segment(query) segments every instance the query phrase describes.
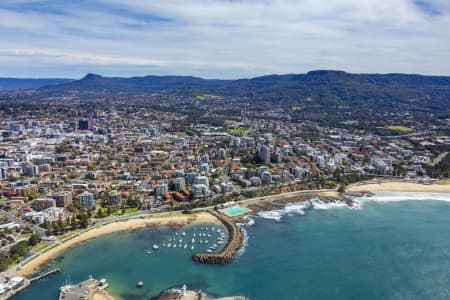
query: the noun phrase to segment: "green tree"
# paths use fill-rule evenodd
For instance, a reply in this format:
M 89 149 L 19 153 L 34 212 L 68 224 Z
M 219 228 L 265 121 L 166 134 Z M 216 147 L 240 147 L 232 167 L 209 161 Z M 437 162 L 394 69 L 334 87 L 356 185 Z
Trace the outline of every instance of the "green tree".
M 100 208 L 99 207 L 96 213 L 96 217 L 98 218 L 102 218 L 104 217 L 103 210 Z
M 25 241 L 23 241 L 13 246 L 10 251 L 11 255 L 16 254 L 17 254 L 21 257 L 25 255 L 28 251 L 27 246 L 27 242 Z
M 4 254 L 0 254 L 0 271 L 4 271 L 8 269 L 9 266 L 11 265 L 12 261 L 10 257 Z
M 28 245 L 30 246 L 34 246 L 38 244 L 41 240 L 40 236 L 37 234 L 35 233 L 31 235 L 28 241 Z

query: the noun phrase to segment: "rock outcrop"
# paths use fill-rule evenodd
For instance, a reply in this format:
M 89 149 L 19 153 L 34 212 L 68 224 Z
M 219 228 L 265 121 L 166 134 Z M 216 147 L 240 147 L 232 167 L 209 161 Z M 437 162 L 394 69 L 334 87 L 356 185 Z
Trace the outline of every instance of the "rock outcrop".
M 217 253 L 200 253 L 193 255 L 192 259 L 198 263 L 215 264 L 224 264 L 231 263 L 234 259 L 237 253 L 242 246 L 244 239 L 244 235 L 241 230 L 232 220 L 225 216 L 214 212 L 213 214 L 221 221 L 228 231 L 228 239 L 227 243 L 221 252 Z

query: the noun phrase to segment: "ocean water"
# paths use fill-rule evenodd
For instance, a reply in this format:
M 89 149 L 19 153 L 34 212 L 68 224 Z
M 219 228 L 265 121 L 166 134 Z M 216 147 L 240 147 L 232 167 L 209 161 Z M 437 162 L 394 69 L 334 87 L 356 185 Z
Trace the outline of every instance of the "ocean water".
M 149 255 L 144 252 L 156 241 L 162 241 L 174 236 L 174 230 L 166 227 L 141 229 L 131 232 L 114 233 L 85 242 L 61 254 L 47 268 L 60 267 L 63 271 L 56 276 L 40 281 L 12 299 L 16 300 L 57 299 L 59 287 L 67 277 L 73 282 L 84 280 L 90 273 L 97 278 L 106 278 L 111 286 L 109 291 L 119 299 L 150 299 L 168 287 L 180 287 L 185 284 L 192 289 L 200 289 L 214 296 L 244 295 L 253 300 L 270 299 L 450 299 L 450 194 L 430 194 L 379 193 L 373 198 L 357 199 L 360 204 L 351 209 L 342 203 L 328 205 L 316 200 L 309 204 L 294 204 L 282 209 L 262 213 L 256 218 L 253 226 L 246 229 L 248 239 L 244 250 L 234 263 L 224 266 L 198 265 L 191 261 L 192 250 L 186 249 L 162 249 Z M 144 288 L 136 288 L 136 281 L 144 281 Z

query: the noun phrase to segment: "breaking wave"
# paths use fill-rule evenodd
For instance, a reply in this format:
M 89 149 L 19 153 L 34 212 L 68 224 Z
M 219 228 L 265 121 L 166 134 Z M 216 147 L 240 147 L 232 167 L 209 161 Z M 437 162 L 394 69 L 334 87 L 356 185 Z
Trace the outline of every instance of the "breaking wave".
M 258 213 L 258 216 L 266 219 L 270 219 L 281 222 L 284 215 L 291 216 L 295 214 L 300 215 L 304 215 L 306 210 L 310 209 L 321 210 L 326 210 L 334 208 L 339 208 L 360 209 L 363 203 L 355 199 L 352 199 L 353 206 L 349 206 L 345 201 L 335 200 L 337 201 L 325 201 L 318 199 L 312 199 L 312 200 L 299 203 L 291 203 L 287 204 L 284 208 L 276 210 L 263 211 Z
M 238 250 L 237 255 L 238 257 L 244 254 L 248 246 L 248 239 L 249 239 L 247 231 L 243 226 L 240 226 L 241 230 L 243 233 L 244 237 L 242 245 L 240 249 Z
M 308 201 L 304 201 L 306 202 L 298 203 L 291 203 L 287 204 L 284 208 L 277 210 L 263 211 L 258 213 L 258 217 L 259 216 L 266 219 L 270 219 L 274 220 L 278 222 L 281 222 L 282 217 L 285 215 L 294 215 L 292 214 L 304 215 L 305 213 L 305 209 L 308 209 L 311 205 L 312 204 Z
M 366 201 L 373 201 L 382 203 L 389 202 L 412 201 L 443 201 L 450 202 L 450 193 L 435 193 L 413 192 L 377 192 L 372 195 L 364 196 L 359 199 Z
M 313 199 L 299 203 L 289 203 L 284 208 L 275 210 L 263 211 L 258 213 L 258 216 L 262 218 L 276 220 L 274 221 L 281 222 L 284 215 L 292 216 L 293 214 L 304 215 L 306 209 L 325 210 L 338 208 L 359 209 L 363 208 L 364 203 L 373 202 L 383 203 L 405 201 L 441 201 L 450 202 L 450 193 L 435 193 L 413 192 L 375 192 L 377 193 L 370 194 L 360 197 L 350 197 L 352 205 L 350 207 L 347 202 L 338 200 L 334 201 L 325 201 L 318 198 Z

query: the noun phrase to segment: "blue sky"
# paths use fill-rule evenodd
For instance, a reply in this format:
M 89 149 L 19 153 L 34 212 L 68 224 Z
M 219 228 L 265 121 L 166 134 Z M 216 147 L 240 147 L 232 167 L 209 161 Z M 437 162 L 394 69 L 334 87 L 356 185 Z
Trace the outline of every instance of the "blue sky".
M 161 75 L 169 74 L 202 76 L 208 78 L 238 78 L 277 73 L 302 73 L 316 69 L 337 69 L 358 73 L 384 73 L 393 72 L 450 75 L 450 0 L 89 0 L 0 0 L 0 77 L 62 77 L 79 78 L 88 72 L 114 76 L 126 76 L 154 74 Z

